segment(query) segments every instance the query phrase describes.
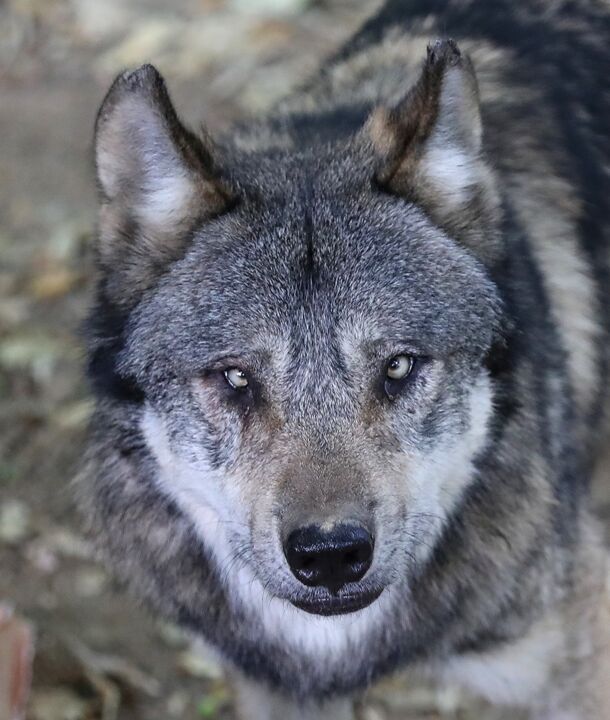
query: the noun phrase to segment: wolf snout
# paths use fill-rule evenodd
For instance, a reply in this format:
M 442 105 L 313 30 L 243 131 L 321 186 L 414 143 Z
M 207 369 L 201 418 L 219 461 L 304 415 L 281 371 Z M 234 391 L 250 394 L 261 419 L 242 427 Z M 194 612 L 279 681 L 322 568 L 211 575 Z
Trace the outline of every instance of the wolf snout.
M 325 587 L 332 593 L 336 594 L 344 585 L 361 580 L 371 566 L 373 556 L 374 542 L 372 534 L 362 525 L 341 523 L 326 530 L 314 524 L 295 530 L 289 534 L 284 546 L 284 552 L 289 566 L 294 576 L 303 584 L 310 587 Z

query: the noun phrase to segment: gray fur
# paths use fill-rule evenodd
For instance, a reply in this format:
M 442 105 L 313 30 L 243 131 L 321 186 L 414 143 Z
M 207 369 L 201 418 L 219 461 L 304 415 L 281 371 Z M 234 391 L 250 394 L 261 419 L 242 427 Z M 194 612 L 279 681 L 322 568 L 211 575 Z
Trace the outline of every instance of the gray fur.
M 587 118 L 610 105 L 602 79 L 609 52 L 595 41 L 610 15 L 599 3 L 541 3 L 524 13 L 504 3 L 469 2 L 437 2 L 439 14 L 391 1 L 310 85 L 267 118 L 236 129 L 214 145 L 182 128 L 156 70 L 149 67 L 117 79 L 101 109 L 96 142 L 103 207 L 98 245 L 100 268 L 98 299 L 90 319 L 90 373 L 99 398 L 79 493 L 90 530 L 115 573 L 154 609 L 193 630 L 220 649 L 251 695 L 253 681 L 278 697 L 274 711 L 259 701 L 260 717 L 279 717 L 296 697 L 343 714 L 342 698 L 398 667 L 414 664 L 488 692 L 492 700 L 528 705 L 538 718 L 607 718 L 610 702 L 599 681 L 610 658 L 601 538 L 588 509 L 588 477 L 603 435 L 607 360 L 608 228 L 602 205 L 610 158 L 607 141 Z M 375 528 L 375 554 L 370 572 L 347 593 L 383 591 L 376 602 L 352 615 L 319 619 L 294 608 L 290 602 L 324 598 L 325 590 L 304 587 L 290 574 L 281 545 L 291 528 L 309 523 L 330 524 L 353 518 Z M 394 398 L 383 393 L 387 361 L 404 352 L 418 357 L 413 375 Z M 572 54 L 539 59 L 538 46 L 521 48 L 523 27 L 572 45 Z M 237 365 L 252 379 L 248 391 L 239 395 L 226 384 L 222 370 Z M 460 42 L 424 46 L 447 26 Z M 571 168 L 590 156 L 593 185 Z M 577 81 L 585 63 L 595 95 L 584 94 Z M 567 124 L 557 103 L 566 96 L 574 124 Z

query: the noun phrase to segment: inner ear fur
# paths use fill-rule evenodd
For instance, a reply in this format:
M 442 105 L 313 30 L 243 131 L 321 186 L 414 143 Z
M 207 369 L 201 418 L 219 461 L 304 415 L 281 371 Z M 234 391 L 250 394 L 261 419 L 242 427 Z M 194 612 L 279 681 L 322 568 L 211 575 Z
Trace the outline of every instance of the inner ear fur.
M 439 226 L 485 259 L 491 259 L 498 251 L 497 224 L 499 213 L 499 202 L 493 173 L 484 159 L 482 151 L 482 128 L 477 80 L 472 64 L 453 40 L 440 40 L 430 46 L 419 78 L 403 99 L 394 107 L 378 107 L 372 113 L 365 127 L 365 132 L 376 156 L 376 183 L 380 188 L 419 204 Z
M 233 194 L 222 174 L 215 147 L 207 136 L 198 137 L 181 123 L 172 104 L 162 77 L 152 65 L 146 65 L 135 71 L 122 74 L 115 80 L 102 104 L 96 121 L 95 140 L 95 158 L 101 202 L 97 251 L 109 294 L 118 304 L 129 304 L 137 294 L 150 285 L 161 271 L 184 252 L 189 233 L 198 222 L 222 213 L 234 202 Z

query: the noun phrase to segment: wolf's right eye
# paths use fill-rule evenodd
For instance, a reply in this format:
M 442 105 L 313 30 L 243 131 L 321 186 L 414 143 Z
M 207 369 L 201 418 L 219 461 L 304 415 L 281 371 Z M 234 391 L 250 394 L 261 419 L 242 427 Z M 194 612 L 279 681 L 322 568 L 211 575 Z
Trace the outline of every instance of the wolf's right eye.
M 384 381 L 384 390 L 389 399 L 392 400 L 398 396 L 405 386 L 413 370 L 415 363 L 415 357 L 405 354 L 399 354 L 390 359 L 386 367 L 386 373 Z
M 387 377 L 393 380 L 400 380 L 406 377 L 411 371 L 413 367 L 413 358 L 408 355 L 397 355 L 390 360 L 387 367 Z
M 244 371 L 236 367 L 225 369 L 224 376 L 228 384 L 235 390 L 242 390 L 248 387 L 249 381 Z

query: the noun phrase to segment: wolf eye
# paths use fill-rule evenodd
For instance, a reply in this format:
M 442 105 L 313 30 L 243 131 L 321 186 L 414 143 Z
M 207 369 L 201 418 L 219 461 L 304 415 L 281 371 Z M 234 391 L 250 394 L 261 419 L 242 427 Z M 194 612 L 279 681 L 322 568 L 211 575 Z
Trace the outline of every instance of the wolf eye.
M 224 376 L 228 384 L 235 390 L 243 390 L 248 386 L 249 382 L 247 377 L 244 371 L 236 367 L 225 369 Z
M 406 378 L 410 373 L 413 367 L 414 361 L 412 357 L 407 355 L 397 355 L 390 360 L 387 367 L 387 377 L 392 380 L 400 380 Z
M 413 369 L 415 362 L 414 357 L 405 354 L 401 354 L 390 359 L 386 367 L 386 374 L 384 380 L 384 392 L 391 401 L 398 396 L 405 385 L 407 380 Z

